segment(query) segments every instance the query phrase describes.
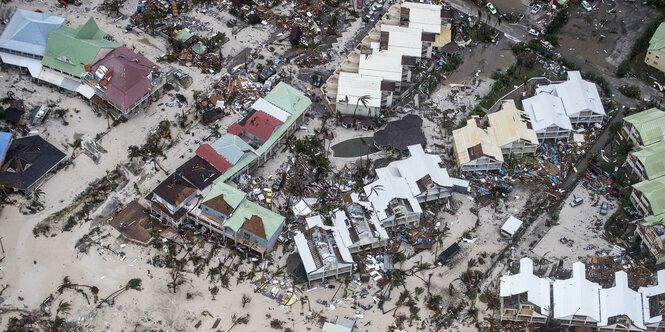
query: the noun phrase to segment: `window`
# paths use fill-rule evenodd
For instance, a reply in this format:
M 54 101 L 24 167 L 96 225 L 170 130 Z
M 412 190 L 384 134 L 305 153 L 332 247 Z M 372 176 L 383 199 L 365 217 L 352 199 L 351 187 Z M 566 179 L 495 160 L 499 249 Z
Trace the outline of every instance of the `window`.
M 257 239 L 257 243 L 260 245 L 264 245 L 264 241 L 261 239 Z
M 249 239 L 250 238 L 250 234 L 246 232 L 245 233 L 244 231 L 243 236 L 245 239 Z

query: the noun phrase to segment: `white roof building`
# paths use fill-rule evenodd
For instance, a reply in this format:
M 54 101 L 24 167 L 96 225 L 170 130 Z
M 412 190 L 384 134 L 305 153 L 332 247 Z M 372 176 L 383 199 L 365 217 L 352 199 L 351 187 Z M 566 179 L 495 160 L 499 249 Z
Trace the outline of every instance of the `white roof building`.
M 553 295 L 554 301 L 553 318 L 564 321 L 573 319 L 573 316 L 585 316 L 587 321 L 594 322 L 600 321 L 599 295 L 600 285 L 587 280 L 585 276 L 585 263 L 577 262 L 573 264 L 572 277 L 568 279 L 554 281 L 553 286 Z
M 399 82 L 402 81 L 402 54 L 394 51 L 384 51 L 374 50 L 374 52 L 370 54 L 361 54 L 359 60 L 359 68 L 358 73 L 364 76 L 380 77 L 384 80 Z
M 523 223 L 522 221 L 511 215 L 501 228 L 501 232 L 506 235 L 510 237 L 512 237 L 522 225 Z
M 384 24 L 380 27 L 382 32 L 388 32 L 388 38 L 387 51 L 395 51 L 407 56 L 411 56 L 420 58 L 422 54 L 422 29 L 402 27 L 392 25 Z
M 423 213 L 418 199 L 428 194 L 429 189 L 424 187 L 425 182 L 431 182 L 448 193 L 444 196 L 450 196 L 449 190 L 453 188 L 453 183 L 445 168 L 440 168 L 441 159 L 439 155 L 426 154 L 420 145 L 413 145 L 408 147 L 410 154 L 409 158 L 392 162 L 386 167 L 376 169 L 378 180 L 365 186 L 364 191 L 380 220 L 388 217 L 386 210 L 393 199 L 398 198 L 407 200 L 415 213 Z
M 657 273 L 657 284 L 652 286 L 640 287 L 638 290 L 642 298 L 642 304 L 641 304 L 644 323 L 648 326 L 658 326 L 663 319 L 662 315 L 659 312 L 658 308 L 654 308 L 654 310 L 651 310 L 650 303 L 650 298 L 657 295 L 665 294 L 665 270 L 659 270 Z M 651 315 L 653 311 L 654 315 Z
M 640 294 L 628 287 L 628 275 L 623 271 L 617 271 L 615 274 L 615 282 L 613 287 L 600 290 L 600 321 L 597 326 L 608 326 L 608 319 L 617 316 L 627 316 L 631 320 L 633 325 L 640 329 L 646 329 L 642 313 L 642 299 Z M 629 327 L 624 325 L 623 327 Z
M 343 244 L 342 238 L 334 227 L 324 225 L 322 218 L 318 216 L 306 218 L 308 228 L 306 233 L 298 233 L 294 236 L 294 240 L 296 247 L 304 266 L 309 281 L 320 280 L 325 280 L 325 278 L 337 277 L 341 274 L 348 274 L 352 273 L 353 259 L 348 249 Z
M 561 99 L 551 94 L 545 93 L 541 93 L 529 98 L 522 100 L 524 110 L 528 113 L 531 121 L 532 129 L 539 133 L 545 132 L 548 127 L 555 126 L 565 130 L 572 130 L 572 126 L 570 120 L 566 114 Z
M 339 77 L 339 82 L 337 96 L 337 102 L 344 102 L 350 105 L 356 105 L 360 97 L 365 96 L 370 96 L 366 102 L 367 107 L 381 107 L 381 77 L 365 76 L 356 73 L 340 72 Z
M 342 210 L 335 211 L 333 222 L 335 228 L 340 235 L 344 246 L 350 251 L 354 253 L 367 249 L 372 249 L 378 247 L 384 247 L 389 237 L 385 229 L 380 222 L 372 212 L 370 218 L 366 218 L 363 207 L 358 204 L 351 204 L 346 206 L 346 211 Z
M 442 5 L 427 4 L 414 2 L 405 2 L 401 4 L 402 8 L 409 8 L 409 17 L 408 26 L 411 28 L 417 28 L 429 33 L 439 34 L 441 29 L 441 13 Z
M 505 275 L 500 278 L 500 297 L 508 297 L 524 293 L 527 293 L 527 301 L 539 307 L 541 311 L 537 313 L 544 317 L 548 317 L 550 310 L 550 282 L 546 279 L 533 275 L 533 261 L 529 258 L 525 258 L 520 259 L 520 273 L 513 275 Z
M 560 98 L 564 106 L 565 112 L 568 117 L 577 117 L 581 112 L 588 111 L 595 114 L 604 116 L 605 112 L 596 86 L 594 83 L 583 80 L 579 71 L 568 71 L 568 81 L 560 83 L 537 87 L 536 94 L 548 93 Z
M 276 106 L 262 98 L 260 98 L 250 107 L 257 111 L 261 111 L 285 123 L 291 114 Z

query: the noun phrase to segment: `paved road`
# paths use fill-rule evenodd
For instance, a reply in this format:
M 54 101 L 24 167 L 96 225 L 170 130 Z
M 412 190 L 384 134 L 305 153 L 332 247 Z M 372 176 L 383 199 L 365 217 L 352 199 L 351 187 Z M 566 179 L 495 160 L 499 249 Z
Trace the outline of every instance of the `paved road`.
M 475 5 L 465 0 L 447 0 L 446 2 L 452 6 L 456 10 L 469 16 L 477 18 L 478 16 L 478 9 L 482 10 L 483 21 L 486 22 L 487 17 L 491 18 L 487 25 L 494 27 L 505 35 L 505 37 L 515 42 L 524 42 L 528 40 L 528 29 L 526 26 L 519 24 L 509 24 L 505 22 L 498 24 L 498 19 L 496 15 L 490 15 L 488 11 Z

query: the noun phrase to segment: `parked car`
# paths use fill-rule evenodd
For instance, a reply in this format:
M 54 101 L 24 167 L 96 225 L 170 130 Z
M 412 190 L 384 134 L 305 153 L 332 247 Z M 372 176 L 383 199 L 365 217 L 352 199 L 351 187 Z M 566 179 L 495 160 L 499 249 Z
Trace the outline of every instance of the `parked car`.
M 322 75 L 316 74 L 315 74 L 313 78 L 313 85 L 316 87 L 321 87 L 322 83 Z
M 532 14 L 536 14 L 542 9 L 542 5 L 538 4 L 537 4 L 532 8 L 531 13 Z
M 266 195 L 265 201 L 267 204 L 271 204 L 273 197 L 273 191 L 269 189 L 267 190 L 265 190 L 265 197 Z
M 363 7 L 363 0 L 357 0 L 357 9 L 362 9 Z
M 275 192 L 279 191 L 281 188 L 283 184 L 283 177 L 278 177 L 275 181 L 272 186 L 272 190 Z
M 596 165 L 594 166 L 600 167 L 601 165 L 600 161 L 599 161 L 595 158 L 591 158 L 587 160 L 590 165 Z
M 530 28 L 528 32 L 530 34 L 534 36 L 539 36 L 540 32 L 537 30 L 533 28 Z
M 379 3 L 375 3 L 371 6 L 371 10 L 374 11 L 376 11 L 382 8 L 383 6 L 383 5 Z
M 600 212 L 601 215 L 606 215 L 608 211 L 608 208 L 609 206 L 607 202 L 603 202 L 601 205 Z
M 487 5 L 486 5 L 491 14 L 496 15 L 497 13 L 497 11 L 493 4 L 490 2 L 488 2 Z
M 591 5 L 590 5 L 586 0 L 581 2 L 582 7 L 587 11 L 591 11 L 592 9 Z
M 581 205 L 583 203 L 583 199 L 579 197 L 577 197 L 572 201 L 570 202 L 570 206 L 573 207 L 575 207 Z

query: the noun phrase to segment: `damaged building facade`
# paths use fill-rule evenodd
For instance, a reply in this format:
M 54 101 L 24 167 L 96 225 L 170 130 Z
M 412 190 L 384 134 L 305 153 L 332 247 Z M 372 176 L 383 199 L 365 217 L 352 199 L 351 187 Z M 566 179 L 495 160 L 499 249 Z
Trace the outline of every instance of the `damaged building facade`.
M 585 263 L 578 262 L 574 263 L 571 278 L 562 280 L 552 280 L 533 275 L 533 261 L 528 258 L 521 258 L 518 274 L 501 276 L 500 291 L 501 319 L 505 321 L 517 321 L 544 324 L 551 320 L 560 325 L 569 326 L 589 327 L 601 331 L 655 331 L 661 326 L 662 318 L 659 298 L 665 293 L 665 270 L 658 270 L 654 286 L 641 287 L 636 291 L 628 288 L 628 275 L 623 271 L 616 271 L 613 287 L 603 288 L 598 284 L 587 280 Z
M 435 43 L 442 34 L 450 38 L 449 27 L 444 31 L 444 25 L 447 20 L 447 12 L 439 5 L 407 2 L 402 4 L 394 4 L 361 42 L 357 49 L 353 50 L 323 86 L 322 90 L 331 109 L 342 114 L 363 117 L 377 117 L 382 111 L 390 108 L 393 103 L 401 99 L 412 84 L 412 71 L 420 58 L 431 58 Z

